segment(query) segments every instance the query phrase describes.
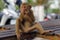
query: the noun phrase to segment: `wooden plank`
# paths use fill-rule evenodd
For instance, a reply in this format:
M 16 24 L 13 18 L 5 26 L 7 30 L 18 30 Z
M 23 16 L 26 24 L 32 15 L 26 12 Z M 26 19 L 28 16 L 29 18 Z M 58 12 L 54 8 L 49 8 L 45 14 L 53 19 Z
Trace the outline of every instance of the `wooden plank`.
M 43 28 L 46 30 L 56 30 L 53 32 L 52 33 L 60 34 L 60 19 L 56 19 L 58 20 L 53 20 L 49 21 L 39 22 L 41 23 Z M 2 38 L 10 36 L 14 36 L 15 34 L 15 25 L 6 25 L 2 27 L 6 27 L 11 28 L 10 30 L 0 31 L 0 38 Z
M 57 20 L 52 20 L 40 22 L 42 25 L 43 26 L 48 27 L 52 26 L 56 26 L 59 25 L 60 27 L 60 19 L 55 19 Z
M 1 26 L 3 27 L 10 28 L 10 30 L 8 30 L 0 31 L 0 38 L 2 38 L 12 36 L 16 35 L 15 32 L 15 26 L 13 25 L 4 25 L 6 26 Z

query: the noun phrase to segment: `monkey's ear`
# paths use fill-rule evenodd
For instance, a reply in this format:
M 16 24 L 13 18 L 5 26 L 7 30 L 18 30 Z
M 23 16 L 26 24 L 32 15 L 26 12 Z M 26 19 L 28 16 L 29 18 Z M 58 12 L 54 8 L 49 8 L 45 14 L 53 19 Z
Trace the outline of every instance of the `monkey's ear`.
M 29 7 L 31 10 L 31 5 L 29 3 Z

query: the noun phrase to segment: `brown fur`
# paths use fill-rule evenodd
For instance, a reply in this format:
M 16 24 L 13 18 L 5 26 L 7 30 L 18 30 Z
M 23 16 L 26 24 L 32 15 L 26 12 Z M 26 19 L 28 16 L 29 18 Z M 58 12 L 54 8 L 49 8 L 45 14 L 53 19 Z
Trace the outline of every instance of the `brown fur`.
M 44 31 L 44 30 L 40 24 L 40 23 L 33 24 L 36 22 L 34 22 L 35 20 L 33 13 L 32 9 L 31 11 L 31 6 L 30 5 L 26 3 L 22 3 L 21 7 L 20 8 L 21 13 L 19 17 L 16 21 L 16 33 L 18 40 L 20 40 L 21 31 L 22 32 L 27 32 L 32 31 L 37 29 L 39 33 L 44 34 L 42 33 L 48 32 L 50 31 Z
M 33 23 L 35 20 L 33 13 L 33 11 L 31 9 L 31 5 L 26 4 L 28 3 L 23 3 L 20 8 L 22 9 L 20 10 L 24 10 L 25 11 L 21 12 L 21 15 L 19 17 L 20 25 L 22 21 L 23 23 L 25 19 L 27 21 L 30 23 L 29 25 Z M 27 8 L 25 10 L 23 9 L 22 8 L 24 6 Z M 22 29 L 22 28 L 21 24 L 19 27 Z M 18 25 L 18 24 L 17 23 L 17 25 Z
M 23 29 L 24 25 L 22 25 L 22 23 L 21 23 L 23 21 L 23 19 L 27 20 L 29 23 L 31 23 L 35 21 L 35 18 L 34 18 L 33 11 L 31 10 L 31 5 L 29 5 L 27 3 L 22 3 L 21 7 L 20 6 L 21 13 L 18 19 L 16 20 L 16 34 L 18 39 L 19 39 L 18 36 L 20 33 L 21 32 L 21 28 L 23 30 L 24 28 Z M 27 8 L 24 10 L 22 7 L 25 6 Z M 25 12 L 24 11 L 25 11 Z
M 27 17 L 25 19 L 28 18 L 28 19 L 30 22 L 34 22 L 35 21 L 35 19 L 33 14 L 33 11 L 31 10 L 31 6 L 25 3 L 22 4 L 21 7 L 20 7 L 21 9 L 20 10 L 24 10 L 22 9 L 22 6 L 25 6 L 26 5 L 27 9 L 25 10 L 25 12 L 23 11 L 23 12 L 22 11 L 20 17 L 19 18 L 20 20 L 23 19 L 24 17 Z M 26 16 L 25 15 L 26 15 Z M 30 20 L 29 19 L 30 19 Z

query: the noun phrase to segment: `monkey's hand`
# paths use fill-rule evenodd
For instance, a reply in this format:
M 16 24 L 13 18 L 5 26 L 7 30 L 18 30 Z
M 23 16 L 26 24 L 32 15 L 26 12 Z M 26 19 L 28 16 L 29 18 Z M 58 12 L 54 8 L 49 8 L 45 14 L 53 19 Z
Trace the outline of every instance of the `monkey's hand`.
M 17 39 L 20 39 L 20 34 L 17 34 Z

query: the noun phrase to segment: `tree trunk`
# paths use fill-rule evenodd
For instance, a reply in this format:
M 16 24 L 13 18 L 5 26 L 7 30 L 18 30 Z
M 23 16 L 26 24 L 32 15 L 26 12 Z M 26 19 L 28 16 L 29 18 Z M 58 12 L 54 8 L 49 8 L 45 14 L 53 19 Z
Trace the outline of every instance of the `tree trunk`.
M 38 21 L 43 21 L 45 16 L 44 10 L 44 6 L 42 5 L 38 5 L 40 6 L 36 6 L 32 7 L 33 13 L 34 11 L 34 15 L 36 19 L 36 21 L 40 22 Z
M 21 0 L 22 2 L 23 3 L 27 3 L 27 0 Z

